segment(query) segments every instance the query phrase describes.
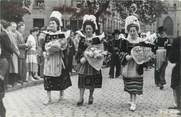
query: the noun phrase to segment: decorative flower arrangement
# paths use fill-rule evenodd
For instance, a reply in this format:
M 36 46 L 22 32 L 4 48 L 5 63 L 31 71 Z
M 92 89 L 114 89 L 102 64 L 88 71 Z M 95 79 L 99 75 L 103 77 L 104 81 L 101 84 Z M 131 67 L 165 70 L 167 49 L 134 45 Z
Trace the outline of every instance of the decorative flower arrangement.
M 84 53 L 84 56 L 87 57 L 95 59 L 99 59 L 104 58 L 105 55 L 107 55 L 107 51 L 104 51 L 104 46 L 101 42 L 101 41 L 105 36 L 105 34 L 104 33 L 100 34 L 102 35 L 96 36 L 92 39 L 92 45 L 88 46 Z
M 149 61 L 150 59 L 154 57 L 153 55 L 153 51 L 152 53 L 151 48 L 147 47 L 137 46 L 133 48 L 132 47 L 131 54 L 133 57 L 133 58 L 137 64 L 142 64 Z
M 45 48 L 48 53 L 51 54 L 52 54 L 61 50 L 64 50 L 66 48 L 67 42 L 64 40 L 62 39 L 58 39 L 60 40 L 55 40 L 48 43 L 47 43 Z
M 95 47 L 90 47 L 92 48 L 87 49 L 84 53 L 85 56 L 96 59 L 101 59 L 103 57 L 105 57 L 103 56 L 107 54 L 107 52 L 99 49 Z
M 60 32 L 62 33 L 57 32 L 59 33 L 54 33 L 50 34 L 52 33 L 48 33 L 44 32 L 47 34 L 45 41 L 48 41 L 48 44 L 47 42 L 45 46 L 45 50 L 46 50 L 48 55 L 53 54 L 59 51 L 64 50 L 66 49 L 67 45 L 67 38 L 69 37 L 70 33 L 70 31 L 68 31 L 64 33 Z
M 107 51 L 104 51 L 104 47 L 103 44 L 94 44 L 96 45 L 92 45 L 88 47 L 87 48 L 84 53 L 84 56 L 90 65 L 97 70 L 100 70 L 102 67 L 104 61 L 104 57 L 107 53 Z

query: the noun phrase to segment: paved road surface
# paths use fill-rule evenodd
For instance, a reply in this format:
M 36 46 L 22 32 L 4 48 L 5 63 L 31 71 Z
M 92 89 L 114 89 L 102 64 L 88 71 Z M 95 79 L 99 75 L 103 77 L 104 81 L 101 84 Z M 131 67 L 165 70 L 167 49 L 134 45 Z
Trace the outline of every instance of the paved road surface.
M 108 69 L 103 70 L 104 77 L 103 82 L 103 88 L 95 90 L 94 99 L 94 105 L 87 105 L 88 95 L 88 91 L 85 92 L 85 104 L 81 107 L 77 107 L 76 105 L 79 95 L 79 91 L 77 85 L 77 77 L 76 75 L 71 78 L 72 80 L 73 86 L 69 88 L 65 91 L 64 98 L 61 102 L 57 102 L 59 93 L 57 92 L 53 92 L 53 99 L 54 103 L 47 106 L 43 105 L 43 103 L 46 99 L 46 93 L 43 88 L 43 85 L 41 84 L 37 86 L 29 87 L 15 91 L 9 92 L 5 95 L 4 102 L 7 109 L 7 117 L 176 117 L 177 110 L 170 110 L 166 109 L 170 106 L 173 106 L 174 102 L 173 100 L 172 91 L 170 88 L 170 78 L 172 65 L 171 67 L 170 63 L 167 68 L 166 73 L 167 84 L 164 89 L 165 90 L 160 91 L 159 88 L 155 87 L 153 77 L 153 70 L 146 71 L 144 75 L 145 76 L 144 81 L 144 94 L 138 97 L 137 106 L 136 112 L 129 112 L 129 106 L 127 103 L 129 99 L 129 95 L 123 91 L 123 82 L 121 77 L 116 79 L 108 79 Z

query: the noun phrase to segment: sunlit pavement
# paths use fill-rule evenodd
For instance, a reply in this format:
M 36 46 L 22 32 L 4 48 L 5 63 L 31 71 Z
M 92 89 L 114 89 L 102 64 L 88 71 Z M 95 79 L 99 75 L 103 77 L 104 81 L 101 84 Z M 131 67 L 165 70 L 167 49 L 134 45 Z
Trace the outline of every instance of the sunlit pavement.
M 96 89 L 94 96 L 94 101 L 93 105 L 87 105 L 89 91 L 85 91 L 84 104 L 82 107 L 77 107 L 76 104 L 78 100 L 79 92 L 77 84 L 77 75 L 72 76 L 71 78 L 73 86 L 67 89 L 64 94 L 64 99 L 58 103 L 58 99 L 59 93 L 57 92 L 52 92 L 53 101 L 54 103 L 50 105 L 46 106 L 43 104 L 46 100 L 46 93 L 44 89 L 42 84 L 36 86 L 23 88 L 15 91 L 11 91 L 6 94 L 4 101 L 7 111 L 7 117 L 177 117 L 176 113 L 179 111 L 166 109 L 170 106 L 174 106 L 174 102 L 172 94 L 172 91 L 170 87 L 170 82 L 171 70 L 173 65 L 169 64 L 166 70 L 166 77 L 167 83 L 164 89 L 162 90 L 155 86 L 154 81 L 153 73 L 153 69 L 144 72 L 144 94 L 138 97 L 137 104 L 137 108 L 135 112 L 129 111 L 129 106 L 127 102 L 129 101 L 129 95 L 123 91 L 123 84 L 122 77 L 114 79 L 108 79 L 108 73 L 109 69 L 107 68 L 102 70 L 103 74 L 103 85 L 101 89 Z

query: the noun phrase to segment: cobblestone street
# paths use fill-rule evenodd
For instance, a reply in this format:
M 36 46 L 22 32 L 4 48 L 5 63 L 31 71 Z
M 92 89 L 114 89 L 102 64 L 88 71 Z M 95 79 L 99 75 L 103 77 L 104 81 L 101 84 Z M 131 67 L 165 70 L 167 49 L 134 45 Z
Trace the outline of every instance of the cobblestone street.
M 108 79 L 108 73 L 109 69 L 103 69 L 103 88 L 95 90 L 94 99 L 94 105 L 87 105 L 88 95 L 88 91 L 85 92 L 84 103 L 83 107 L 77 107 L 76 104 L 78 100 L 79 92 L 77 84 L 77 75 L 72 76 L 72 82 L 73 86 L 67 89 L 64 94 L 64 99 L 57 103 L 59 94 L 57 91 L 52 93 L 54 103 L 47 106 L 43 105 L 43 102 L 46 101 L 46 93 L 43 88 L 42 84 L 37 86 L 29 87 L 6 93 L 4 100 L 5 105 L 7 110 L 7 117 L 176 117 L 177 110 L 168 110 L 167 108 L 174 105 L 173 97 L 172 95 L 172 91 L 170 87 L 170 78 L 172 65 L 170 63 L 166 70 L 166 77 L 167 83 L 165 87 L 162 91 L 154 85 L 153 69 L 145 72 L 144 76 L 144 95 L 138 96 L 137 103 L 137 110 L 134 112 L 129 111 L 129 106 L 127 103 L 129 100 L 129 95 L 123 91 L 123 81 L 121 77 L 116 79 Z

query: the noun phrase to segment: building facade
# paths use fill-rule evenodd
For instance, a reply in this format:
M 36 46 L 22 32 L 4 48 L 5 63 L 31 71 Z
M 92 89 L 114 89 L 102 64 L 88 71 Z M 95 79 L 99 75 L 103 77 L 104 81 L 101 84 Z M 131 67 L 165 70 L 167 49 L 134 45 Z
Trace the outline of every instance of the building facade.
M 181 12 L 181 0 L 163 0 L 166 5 L 168 8 L 168 14 L 162 14 L 162 15 L 157 22 L 157 26 L 164 26 L 166 29 L 167 35 L 171 38 L 173 38 L 177 36 L 181 36 L 181 14 L 180 16 Z
M 87 1 L 85 0 L 31 0 L 31 4 L 30 8 L 31 14 L 26 14 L 23 18 L 26 25 L 26 34 L 29 34 L 29 30 L 33 27 L 37 27 L 41 28 L 42 27 L 47 26 L 48 20 L 49 22 L 49 17 L 51 13 L 54 8 L 57 8 L 62 11 L 63 19 L 63 24 L 64 24 L 63 28 L 67 29 L 71 29 L 75 31 L 75 30 L 80 29 L 80 28 L 82 24 L 82 17 L 74 18 L 72 18 L 73 14 L 75 14 L 75 12 L 78 12 L 77 6 L 80 2 Z M 119 29 L 121 30 L 121 22 L 119 14 L 114 8 L 114 2 L 111 0 L 108 9 L 100 16 L 99 20 L 100 30 L 102 32 L 113 32 L 114 29 Z
M 53 9 L 57 7 L 63 8 L 63 6 L 72 7 L 72 10 L 74 6 L 75 8 L 75 4 L 74 0 L 31 0 L 31 4 L 30 8 L 31 14 L 26 14 L 23 18 L 26 25 L 26 34 L 28 34 L 30 29 L 33 27 L 37 27 L 41 28 L 42 27 L 47 26 L 49 19 L 49 17 Z M 69 21 L 68 23 L 70 16 L 73 14 L 70 12 L 64 12 L 62 13 L 63 17 L 63 25 L 70 25 Z
M 112 0 L 111 0 L 109 4 L 109 7 L 108 7 L 106 12 L 104 13 L 102 17 L 103 17 L 103 22 L 104 20 L 103 25 L 103 31 L 106 32 L 111 33 L 116 29 L 120 30 L 124 28 L 122 24 L 123 24 L 122 20 L 118 11 L 116 10 L 114 1 Z

